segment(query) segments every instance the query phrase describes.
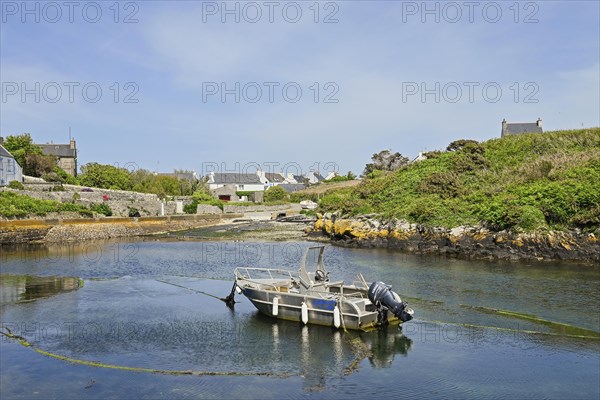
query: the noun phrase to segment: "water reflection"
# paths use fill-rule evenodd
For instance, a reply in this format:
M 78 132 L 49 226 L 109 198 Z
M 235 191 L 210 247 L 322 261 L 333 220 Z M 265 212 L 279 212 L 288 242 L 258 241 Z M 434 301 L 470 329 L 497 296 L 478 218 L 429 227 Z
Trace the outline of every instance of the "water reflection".
M 360 337 L 369 348 L 371 352 L 369 359 L 371 366 L 375 368 L 387 368 L 391 367 L 396 354 L 406 356 L 411 349 L 413 342 L 409 337 L 405 336 L 397 326 L 385 326 L 375 331 L 364 333 L 360 333 Z
M 24 275 L 16 275 L 0 274 L 0 305 L 30 301 L 42 298 L 46 298 L 54 295 L 79 289 L 83 285 L 83 281 L 74 277 L 44 277 Z

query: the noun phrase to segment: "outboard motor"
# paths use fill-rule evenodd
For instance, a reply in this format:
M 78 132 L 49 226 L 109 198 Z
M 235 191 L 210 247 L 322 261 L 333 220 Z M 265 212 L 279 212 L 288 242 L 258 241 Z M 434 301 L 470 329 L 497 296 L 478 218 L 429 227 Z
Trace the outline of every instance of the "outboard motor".
M 411 309 L 407 308 L 407 303 L 401 301 L 399 297 L 395 292 L 391 291 L 391 287 L 381 282 L 375 282 L 370 285 L 368 292 L 368 298 L 373 304 L 383 306 L 403 322 L 409 321 L 413 318 Z

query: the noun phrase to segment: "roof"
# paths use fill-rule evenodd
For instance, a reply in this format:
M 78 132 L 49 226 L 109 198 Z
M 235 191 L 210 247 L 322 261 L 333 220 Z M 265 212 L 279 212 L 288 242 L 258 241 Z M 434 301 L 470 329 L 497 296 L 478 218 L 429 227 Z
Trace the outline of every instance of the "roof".
M 243 173 L 214 173 L 214 182 L 210 182 L 217 184 L 262 184 L 257 174 Z
M 76 149 L 71 148 L 70 144 L 37 144 L 42 150 L 44 154 L 60 157 L 68 157 L 75 158 L 77 157 L 77 153 Z
M 11 153 L 6 150 L 1 144 L 0 146 L 0 156 L 5 157 L 9 157 L 14 158 Z
M 265 177 L 271 182 L 282 182 L 284 181 L 284 177 L 281 174 L 277 173 L 265 173 Z
M 534 122 L 535 123 L 507 123 L 504 132 L 506 134 L 513 134 L 534 133 L 543 133 L 543 130 L 541 126 Z
M 167 176 L 182 180 L 193 181 L 191 182 L 198 180 L 195 173 L 191 172 L 187 172 L 189 173 L 158 173 L 159 176 Z
M 280 184 L 282 185 L 277 185 L 282 188 L 287 192 L 290 193 L 301 190 L 305 189 L 308 186 L 304 184 Z
M 307 178 L 301 175 L 293 175 L 293 179 L 297 182 L 299 183 L 303 183 L 305 180 Z

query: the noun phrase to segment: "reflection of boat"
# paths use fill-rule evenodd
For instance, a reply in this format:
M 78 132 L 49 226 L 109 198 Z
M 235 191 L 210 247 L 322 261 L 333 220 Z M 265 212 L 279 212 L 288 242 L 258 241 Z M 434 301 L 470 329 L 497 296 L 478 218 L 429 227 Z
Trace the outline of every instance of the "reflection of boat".
M 389 323 L 402 323 L 412 319 L 413 312 L 390 287 L 381 282 L 373 282 L 369 286 L 360 273 L 359 281 L 345 286 L 343 281 L 331 282 L 323 264 L 323 246 L 308 248 L 303 257 L 297 274 L 287 270 L 262 268 L 236 268 L 235 273 L 235 288 L 246 296 L 260 312 L 276 318 L 314 324 L 339 327 L 347 329 L 368 330 L 377 326 Z M 315 271 L 308 272 L 306 264 L 309 251 L 318 251 L 318 258 Z
M 369 355 L 369 361 L 374 368 L 390 368 L 397 353 L 403 356 L 407 355 L 412 346 L 412 339 L 407 337 L 399 330 L 392 331 L 391 329 L 382 329 L 375 332 L 361 333 L 361 339 L 368 347 L 371 351 L 371 355 Z

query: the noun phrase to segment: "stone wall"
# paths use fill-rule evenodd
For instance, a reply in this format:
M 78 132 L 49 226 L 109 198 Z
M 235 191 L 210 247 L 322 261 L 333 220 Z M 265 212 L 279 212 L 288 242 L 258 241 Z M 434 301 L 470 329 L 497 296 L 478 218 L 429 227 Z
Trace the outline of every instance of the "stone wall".
M 258 212 L 277 211 L 282 210 L 286 210 L 290 208 L 290 204 L 278 205 L 259 205 L 261 204 L 244 206 L 230 205 L 225 204 L 223 208 L 223 212 L 228 213 L 237 213 Z
M 223 212 L 219 207 L 207 204 L 198 204 L 197 207 L 197 214 L 222 214 Z
M 160 200 L 157 195 L 127 191 L 93 188 L 91 192 L 81 190 L 90 190 L 84 186 L 66 185 L 62 185 L 63 191 L 52 191 L 56 187 L 60 187 L 60 185 L 49 183 L 30 183 L 25 185 L 25 190 L 17 191 L 17 193 L 44 200 L 52 200 L 62 202 L 72 202 L 88 207 L 93 204 L 101 204 L 106 202 L 110 207 L 114 216 L 128 216 L 130 209 L 137 209 L 141 216 L 160 216 L 161 214 L 163 201 Z M 166 201 L 164 204 L 164 211 L 165 215 L 177 214 L 177 201 Z M 191 197 L 182 197 L 178 200 L 183 202 L 183 206 L 192 202 Z M 105 195 L 109 200 L 104 200 Z

